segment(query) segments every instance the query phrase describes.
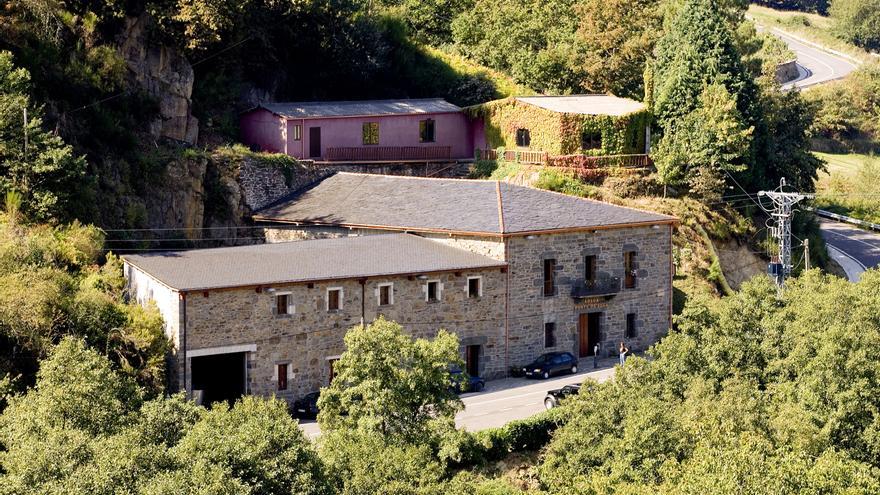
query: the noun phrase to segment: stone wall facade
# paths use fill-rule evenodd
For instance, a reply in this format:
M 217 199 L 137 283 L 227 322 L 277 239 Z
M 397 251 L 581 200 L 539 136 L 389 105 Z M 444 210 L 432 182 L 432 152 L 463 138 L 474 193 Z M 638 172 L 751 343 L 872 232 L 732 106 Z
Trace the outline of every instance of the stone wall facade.
M 652 226 L 511 237 L 471 236 L 423 233 L 423 237 L 510 263 L 509 297 L 506 323 L 509 327 L 507 367 L 516 367 L 529 362 L 544 352 L 567 351 L 581 358 L 579 322 L 582 314 L 599 313 L 599 342 L 602 356 L 616 354 L 619 342 L 624 341 L 631 350 L 642 351 L 662 337 L 671 326 L 672 270 L 671 225 Z M 391 232 L 386 230 L 324 226 L 270 226 L 265 228 L 266 242 L 279 242 L 332 237 L 370 235 Z M 596 256 L 597 279 L 620 277 L 621 289 L 613 296 L 598 298 L 572 298 L 572 287 L 584 281 L 585 256 Z M 556 294 L 549 297 L 543 296 L 543 260 L 549 258 L 556 259 Z M 624 251 L 633 251 L 636 286 L 631 289 L 623 289 Z M 555 345 L 547 346 L 545 340 L 544 323 L 555 323 Z M 635 334 L 627 338 L 625 334 L 627 314 L 635 314 Z
M 510 366 L 526 364 L 539 354 L 550 351 L 567 351 L 582 359 L 586 357 L 579 352 L 579 322 L 581 314 L 599 313 L 599 333 L 600 355 L 615 355 L 619 341 L 625 341 L 630 350 L 641 351 L 661 338 L 671 326 L 671 226 L 661 224 L 657 229 L 650 227 L 628 228 L 509 238 L 507 251 L 510 270 L 509 306 Z M 584 280 L 586 256 L 596 256 L 597 277 L 624 277 L 624 251 L 634 251 L 635 289 L 622 288 L 611 297 L 572 298 L 572 287 Z M 556 259 L 554 296 L 543 295 L 544 259 Z M 545 346 L 544 323 L 555 323 L 555 346 Z M 629 312 L 635 314 L 635 335 L 625 338 L 626 316 Z
M 466 346 L 479 345 L 479 374 L 489 380 L 506 375 L 504 352 L 504 305 L 506 274 L 498 267 L 447 273 L 427 273 L 423 277 L 397 276 L 350 280 L 280 285 L 264 288 L 223 289 L 185 294 L 185 327 L 172 318 L 166 320 L 177 350 L 185 346 L 187 352 L 176 351 L 178 387 L 192 393 L 192 355 L 198 356 L 247 351 L 247 372 L 246 393 L 265 396 L 275 395 L 292 401 L 329 384 L 332 362 L 344 352 L 343 338 L 348 329 L 364 321 L 369 323 L 381 315 L 400 323 L 408 333 L 416 337 L 431 338 L 442 328 L 456 333 L 460 339 L 463 357 Z M 274 313 L 275 299 L 278 294 L 289 294 L 292 315 L 279 315 Z M 328 289 L 342 288 L 342 308 L 334 311 L 327 310 Z M 130 267 L 131 280 L 139 280 L 139 301 L 151 294 L 144 274 Z M 278 390 L 277 373 L 278 364 L 288 364 L 288 385 L 286 390 Z M 440 281 L 440 301 L 426 301 L 427 282 Z M 392 284 L 391 304 L 379 306 L 379 285 Z M 481 296 L 473 298 L 467 296 L 469 277 L 480 277 Z M 171 296 L 153 291 L 152 295 L 171 300 L 180 298 L 176 292 Z M 171 312 L 177 312 L 177 307 L 169 307 Z

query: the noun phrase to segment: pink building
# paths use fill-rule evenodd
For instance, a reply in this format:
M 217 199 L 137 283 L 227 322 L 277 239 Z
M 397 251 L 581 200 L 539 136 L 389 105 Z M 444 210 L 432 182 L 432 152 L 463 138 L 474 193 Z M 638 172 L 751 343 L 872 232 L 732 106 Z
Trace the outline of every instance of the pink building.
M 473 140 L 467 118 L 458 106 L 437 98 L 422 99 L 318 102 L 265 103 L 243 114 L 241 118 L 241 136 L 244 143 L 256 149 L 287 154 L 296 158 L 323 161 L 423 161 L 474 158 Z

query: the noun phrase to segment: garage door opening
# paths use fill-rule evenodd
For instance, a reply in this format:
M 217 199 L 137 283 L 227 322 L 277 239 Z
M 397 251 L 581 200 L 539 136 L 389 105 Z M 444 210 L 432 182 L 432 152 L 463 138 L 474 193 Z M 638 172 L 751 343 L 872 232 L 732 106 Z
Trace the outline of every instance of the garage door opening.
M 196 397 L 197 391 L 201 391 L 201 403 L 206 406 L 218 402 L 226 402 L 231 405 L 237 399 L 245 394 L 246 358 L 246 353 L 240 352 L 194 357 L 191 360 L 192 391 Z

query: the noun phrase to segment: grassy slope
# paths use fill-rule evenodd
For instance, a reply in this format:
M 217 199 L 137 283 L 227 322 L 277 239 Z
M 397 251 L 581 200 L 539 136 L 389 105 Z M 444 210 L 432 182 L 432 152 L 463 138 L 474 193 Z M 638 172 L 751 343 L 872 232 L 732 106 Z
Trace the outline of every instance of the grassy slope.
M 815 155 L 826 161 L 827 172 L 820 173 L 818 184 L 820 186 L 834 174 L 839 174 L 844 177 L 851 178 L 856 176 L 860 168 L 864 165 L 866 161 L 878 161 L 880 158 L 876 157 L 872 155 L 855 153 L 841 154 L 814 152 Z
M 774 27 L 847 54 L 860 60 L 866 61 L 873 58 L 868 52 L 856 46 L 837 38 L 832 32 L 833 21 L 828 17 L 816 14 L 793 11 L 781 11 L 750 4 L 747 15 L 763 26 L 770 28 Z

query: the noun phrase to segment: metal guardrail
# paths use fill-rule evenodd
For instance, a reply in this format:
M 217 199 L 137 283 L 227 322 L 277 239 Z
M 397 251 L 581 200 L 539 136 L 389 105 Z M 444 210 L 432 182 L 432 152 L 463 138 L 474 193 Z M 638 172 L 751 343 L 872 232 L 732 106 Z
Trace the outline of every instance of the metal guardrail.
M 812 208 L 808 208 L 818 216 L 837 220 L 856 225 L 876 231 L 880 231 L 880 224 L 865 221 L 851 217 L 834 213 L 824 210 Z

